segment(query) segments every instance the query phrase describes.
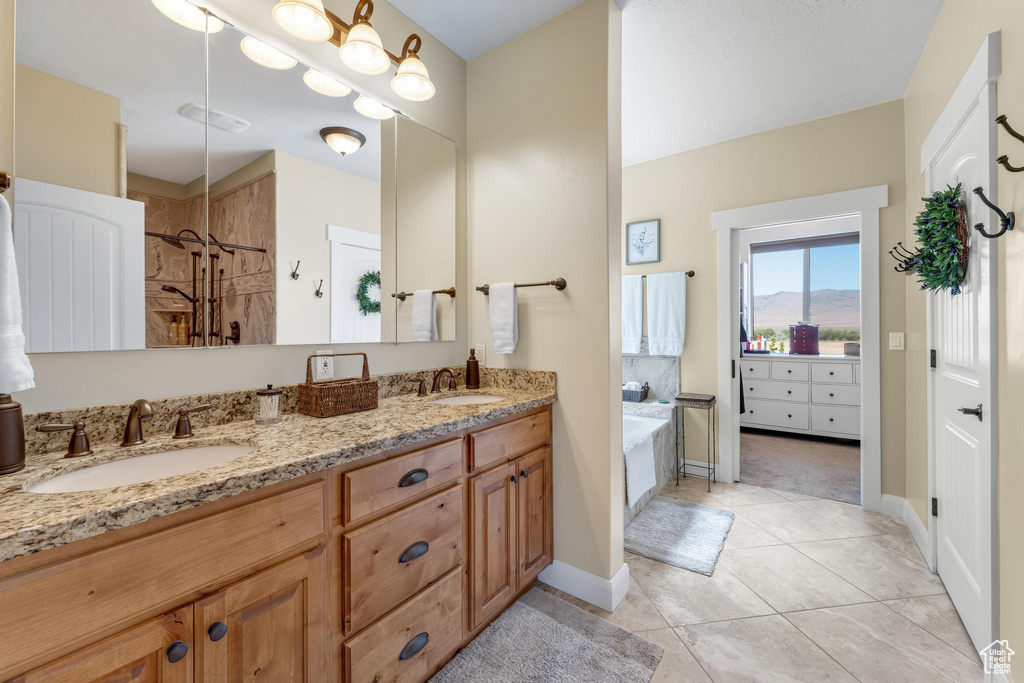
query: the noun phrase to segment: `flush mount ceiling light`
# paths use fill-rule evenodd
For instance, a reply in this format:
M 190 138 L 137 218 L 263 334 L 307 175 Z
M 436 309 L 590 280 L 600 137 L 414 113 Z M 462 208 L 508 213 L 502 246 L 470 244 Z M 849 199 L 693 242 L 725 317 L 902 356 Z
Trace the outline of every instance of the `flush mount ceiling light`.
M 241 49 L 247 57 L 259 65 L 276 70 L 289 70 L 297 64 L 297 60 L 275 48 L 251 36 L 247 36 L 241 40 Z
M 328 40 L 334 35 L 334 28 L 326 15 L 322 0 L 282 0 L 272 9 L 272 14 L 275 21 L 284 31 L 297 38 L 312 42 L 323 42 Z
M 402 59 L 397 72 L 391 82 L 391 88 L 399 96 L 410 101 L 419 102 L 428 100 L 434 96 L 435 88 L 429 78 L 427 70 L 422 61 L 418 58 L 417 54 L 422 42 L 418 35 L 412 34 L 405 42 L 402 53 Z
M 303 79 L 306 85 L 311 89 L 320 94 L 331 97 L 345 97 L 353 91 L 350 87 L 314 69 L 311 68 L 304 74 Z
M 179 115 L 205 125 L 208 120 L 209 126 L 232 133 L 240 133 L 249 128 L 250 122 L 225 112 L 210 109 L 207 116 L 207 110 L 201 105 L 191 103 L 182 106 L 178 111 Z
M 390 68 L 391 59 L 384 49 L 380 38 L 369 22 L 373 9 L 372 0 L 359 0 L 354 12 L 352 25 L 349 29 L 345 42 L 341 44 L 339 54 L 341 61 L 348 67 L 356 72 L 368 75 L 378 75 L 384 73 Z
M 362 95 L 355 100 L 353 105 L 358 113 L 369 118 L 379 120 L 386 120 L 392 118 L 395 114 L 394 110 L 387 107 L 364 95 Z
M 217 16 L 209 15 L 203 10 L 185 0 L 152 0 L 152 4 L 164 15 L 180 25 L 195 31 L 215 33 L 221 31 L 225 25 Z
M 332 127 L 327 127 L 320 130 L 320 136 L 331 149 L 343 156 L 350 154 L 360 149 L 366 141 L 365 136 L 353 129 L 341 126 L 336 126 Z

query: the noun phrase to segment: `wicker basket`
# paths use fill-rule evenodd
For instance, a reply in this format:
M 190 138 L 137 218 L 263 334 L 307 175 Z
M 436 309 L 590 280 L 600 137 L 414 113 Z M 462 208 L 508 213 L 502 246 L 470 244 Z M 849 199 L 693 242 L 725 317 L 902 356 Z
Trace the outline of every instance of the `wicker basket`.
M 303 414 L 322 418 L 378 408 L 378 382 L 370 379 L 367 355 L 363 353 L 335 353 L 333 354 L 313 354 L 307 358 L 306 383 L 298 385 L 298 411 Z M 312 364 L 314 357 L 362 356 L 363 360 L 361 377 L 340 379 L 314 383 Z
M 622 389 L 622 400 L 626 402 L 642 402 L 647 399 L 649 392 L 649 383 L 645 382 L 640 390 L 630 390 Z

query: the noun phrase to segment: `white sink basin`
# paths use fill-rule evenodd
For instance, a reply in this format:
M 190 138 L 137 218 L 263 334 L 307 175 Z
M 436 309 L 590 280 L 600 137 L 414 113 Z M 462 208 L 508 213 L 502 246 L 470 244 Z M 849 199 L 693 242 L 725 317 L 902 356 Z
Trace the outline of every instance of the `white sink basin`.
M 504 396 L 485 394 L 470 395 L 454 396 L 443 398 L 435 399 L 432 403 L 443 405 L 468 405 L 492 403 L 498 401 L 505 400 Z
M 225 463 L 252 452 L 256 447 L 233 445 L 214 445 L 175 450 L 142 455 L 72 471 L 25 487 L 26 491 L 37 493 L 56 493 L 90 491 L 147 482 L 208 469 Z

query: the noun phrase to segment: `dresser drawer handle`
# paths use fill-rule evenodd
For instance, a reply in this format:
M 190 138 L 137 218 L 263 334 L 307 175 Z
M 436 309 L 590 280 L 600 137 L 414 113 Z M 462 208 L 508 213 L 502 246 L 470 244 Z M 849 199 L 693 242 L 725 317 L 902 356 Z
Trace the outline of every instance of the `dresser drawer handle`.
M 789 369 L 788 368 L 787 373 L 791 374 L 793 372 L 791 371 L 793 370 Z
M 417 468 L 405 474 L 400 480 L 398 486 L 401 487 L 411 487 L 424 481 L 428 478 L 429 474 L 428 470 L 421 468 Z
M 792 418 L 792 414 L 787 414 L 788 419 L 789 418 Z
M 178 662 L 185 658 L 189 650 L 188 644 L 178 640 L 171 644 L 167 649 L 166 654 L 169 662 L 173 664 Z
M 787 394 L 792 394 L 792 390 L 787 390 Z
M 222 622 L 216 621 L 208 630 L 208 634 L 209 638 L 212 642 L 216 642 L 222 639 L 228 633 L 228 626 Z
M 835 374 L 834 371 L 829 371 L 829 375 L 832 376 Z
M 830 391 L 829 395 L 830 397 L 834 397 L 834 393 L 831 393 Z
M 830 416 L 829 420 L 830 422 L 834 422 L 834 418 L 831 418 Z
M 400 654 L 399 661 L 409 660 L 418 654 L 429 642 L 429 634 L 426 632 L 421 632 L 409 641 Z
M 407 563 L 420 557 L 425 554 L 429 549 L 429 544 L 425 541 L 418 541 L 407 548 L 401 555 L 399 559 L 399 563 Z

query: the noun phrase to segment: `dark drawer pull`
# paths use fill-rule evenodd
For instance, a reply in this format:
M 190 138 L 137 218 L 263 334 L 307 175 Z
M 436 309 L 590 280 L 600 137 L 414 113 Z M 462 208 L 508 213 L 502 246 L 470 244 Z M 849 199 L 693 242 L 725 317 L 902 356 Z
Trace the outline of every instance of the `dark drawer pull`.
M 524 469 L 524 470 L 521 471 L 520 474 L 523 478 L 527 478 L 529 474 L 529 471 Z
M 787 416 L 788 418 L 792 418 L 792 414 L 788 414 Z
M 211 641 L 216 642 L 222 639 L 227 634 L 228 626 L 222 622 L 218 621 L 212 624 L 208 630 L 208 635 Z
M 792 390 L 787 390 L 787 394 L 792 394 Z
M 428 470 L 421 468 L 417 468 L 405 474 L 400 480 L 398 487 L 408 487 L 413 486 L 422 482 L 428 478 L 429 474 Z
M 791 374 L 793 372 L 791 371 L 793 370 L 789 369 L 788 368 L 787 373 Z
M 519 477 L 515 475 L 511 475 L 510 477 L 510 481 L 513 483 L 514 483 L 518 482 L 519 478 Z
M 178 662 L 185 658 L 189 650 L 188 645 L 179 640 L 171 644 L 166 651 L 168 661 L 173 664 Z
M 830 391 L 829 395 L 830 397 L 834 397 L 834 393 L 831 393 Z
M 829 375 L 832 376 L 834 375 L 834 371 L 829 371 Z
M 407 563 L 420 557 L 426 553 L 429 549 L 429 544 L 425 541 L 418 541 L 407 548 L 401 555 L 399 559 L 399 563 Z
M 829 420 L 830 422 L 834 422 L 834 418 L 831 418 L 830 416 Z
M 410 659 L 418 654 L 429 642 L 429 634 L 426 632 L 421 632 L 409 641 L 402 651 L 399 657 L 400 662 Z

